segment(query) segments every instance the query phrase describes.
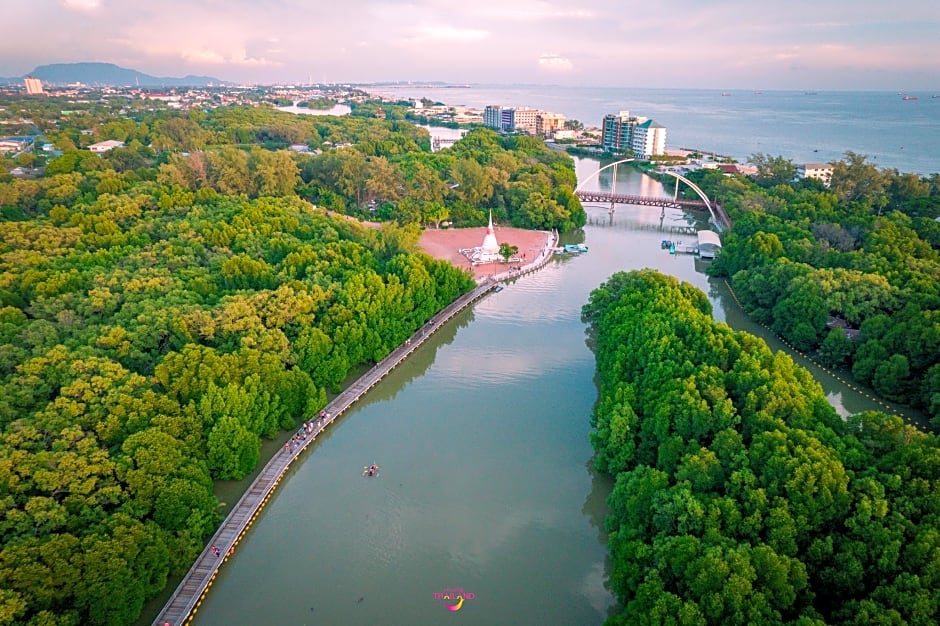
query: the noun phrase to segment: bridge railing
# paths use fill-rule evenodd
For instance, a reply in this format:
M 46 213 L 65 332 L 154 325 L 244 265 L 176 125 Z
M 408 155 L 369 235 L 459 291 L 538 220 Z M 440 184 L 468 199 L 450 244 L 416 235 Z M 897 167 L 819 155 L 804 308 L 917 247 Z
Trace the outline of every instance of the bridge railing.
M 622 204 L 633 204 L 645 206 L 663 206 L 672 207 L 677 206 L 693 208 L 707 208 L 707 204 L 700 200 L 691 200 L 680 198 L 674 198 L 666 196 L 647 196 L 623 194 L 615 194 L 607 192 L 583 191 L 578 191 L 574 194 L 583 202 L 612 202 Z

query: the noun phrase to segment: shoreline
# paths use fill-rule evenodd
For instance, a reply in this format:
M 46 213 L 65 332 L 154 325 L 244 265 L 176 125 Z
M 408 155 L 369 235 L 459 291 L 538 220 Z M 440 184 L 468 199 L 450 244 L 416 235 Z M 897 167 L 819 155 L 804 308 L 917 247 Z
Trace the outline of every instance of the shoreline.
M 256 475 L 224 518 L 187 573 L 180 577 L 175 588 L 170 589 L 171 579 L 161 596 L 164 600 L 152 623 L 156 626 L 167 623 L 183 623 L 192 620 L 206 594 L 210 591 L 212 582 L 247 532 L 294 461 L 298 459 L 322 432 L 422 344 L 429 337 L 458 313 L 497 288 L 499 281 L 510 279 L 537 270 L 551 259 L 558 240 L 558 232 L 503 229 L 504 239 L 525 239 L 527 243 L 542 241 L 538 256 L 527 264 L 517 265 L 498 273 L 492 271 L 499 263 L 482 264 L 474 267 L 482 272 L 476 277 L 477 287 L 461 295 L 437 313 L 383 359 L 353 381 L 327 404 L 317 417 L 301 424 L 283 446 L 273 447 L 273 453 L 260 467 Z M 482 228 L 436 230 L 447 235 L 432 238 L 437 246 L 438 255 L 431 254 L 435 259 L 450 260 L 451 254 L 439 255 L 455 244 L 476 236 Z M 138 622 L 147 619 L 144 610 Z M 292 431 L 285 431 L 282 436 L 289 437 Z
M 192 620 L 218 573 L 235 551 L 238 545 L 259 515 L 293 463 L 299 458 L 321 433 L 421 345 L 428 338 L 455 315 L 495 289 L 498 284 L 494 281 L 484 281 L 475 288 L 461 295 L 437 313 L 383 359 L 357 378 L 326 405 L 318 416 L 300 424 L 286 444 L 277 448 L 231 510 L 218 526 L 193 564 L 167 598 L 152 622 L 153 626 L 188 623 Z

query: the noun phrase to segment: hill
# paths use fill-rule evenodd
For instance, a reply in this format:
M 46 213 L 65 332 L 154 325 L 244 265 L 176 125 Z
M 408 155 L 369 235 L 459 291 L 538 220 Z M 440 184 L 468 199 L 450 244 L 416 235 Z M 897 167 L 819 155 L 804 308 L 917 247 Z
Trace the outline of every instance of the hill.
M 55 84 L 64 84 L 81 83 L 89 85 L 130 86 L 137 85 L 143 87 L 172 87 L 222 85 L 233 84 L 213 77 L 188 75 L 183 77 L 162 77 L 152 76 L 136 70 L 121 67 L 110 63 L 90 62 L 80 62 L 78 63 L 60 63 L 37 66 L 29 75 L 41 79 L 44 83 Z M 10 82 L 21 81 L 23 76 L 6 79 Z

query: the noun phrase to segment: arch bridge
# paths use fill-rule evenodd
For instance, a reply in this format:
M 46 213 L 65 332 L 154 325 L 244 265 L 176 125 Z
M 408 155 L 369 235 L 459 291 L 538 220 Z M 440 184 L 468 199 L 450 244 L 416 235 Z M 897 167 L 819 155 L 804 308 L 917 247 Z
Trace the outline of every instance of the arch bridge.
M 432 147 L 434 151 L 436 151 L 446 147 L 450 147 L 460 140 L 460 138 L 450 138 L 438 137 L 434 136 L 432 140 Z
M 697 185 L 683 176 L 669 171 L 663 172 L 676 179 L 675 191 L 671 197 L 619 194 L 611 192 L 587 191 L 581 189 L 584 185 L 595 178 L 603 171 L 609 168 L 614 168 L 620 164 L 636 160 L 631 158 L 617 161 L 604 166 L 600 168 L 576 187 L 574 194 L 583 202 L 610 203 L 609 212 L 613 213 L 615 204 L 624 204 L 646 206 L 658 206 L 664 208 L 674 208 L 692 210 L 706 210 L 710 213 L 711 221 L 719 229 L 730 228 L 731 224 L 725 212 L 717 203 L 713 203 Z M 678 187 L 680 181 L 684 183 L 698 195 L 701 200 L 686 200 L 678 197 Z M 614 175 L 612 189 L 616 189 L 616 169 L 613 169 Z

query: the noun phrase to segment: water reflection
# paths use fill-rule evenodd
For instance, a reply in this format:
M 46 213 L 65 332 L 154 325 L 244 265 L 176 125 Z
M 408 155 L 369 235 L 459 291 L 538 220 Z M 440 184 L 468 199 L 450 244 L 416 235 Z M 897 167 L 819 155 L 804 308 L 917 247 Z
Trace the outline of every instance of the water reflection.
M 459 312 L 456 316 L 427 339 L 408 358 L 409 367 L 397 367 L 358 401 L 356 405 L 365 406 L 394 399 L 399 392 L 413 381 L 424 376 L 435 361 L 440 350 L 453 342 L 459 330 L 470 325 L 474 318 L 473 308 Z M 341 388 L 346 388 L 369 369 L 365 367 L 351 373 L 341 384 Z M 331 394 L 331 399 L 336 394 Z
M 598 624 L 615 603 L 607 584 L 605 515 L 612 480 L 591 470 L 590 419 L 596 396 L 594 361 L 579 313 L 590 292 L 615 272 L 652 267 L 693 284 L 707 293 L 718 318 L 763 337 L 777 350 L 772 337 L 744 317 L 723 284 L 703 274 L 706 262 L 661 250 L 660 209 L 647 207 L 616 212 L 612 220 L 603 209 L 588 209 L 592 223 L 571 237 L 589 244 L 588 254 L 558 258 L 536 274 L 523 277 L 454 319 L 349 410 L 292 469 L 231 560 L 226 563 L 196 617 L 196 624 L 319 623 L 440 624 L 447 612 L 431 594 L 447 587 L 462 587 L 477 594 L 460 615 L 461 624 L 542 623 Z M 359 468 L 374 461 L 383 468 L 380 479 L 362 478 Z M 626 167 L 617 189 L 634 177 L 639 190 L 641 174 Z M 666 210 L 665 224 L 682 213 Z M 590 166 L 577 162 L 579 174 Z
M 277 110 L 301 115 L 324 116 L 344 116 L 351 114 L 351 109 L 348 105 L 342 104 L 337 104 L 327 109 L 319 109 L 307 107 L 299 107 L 296 102 L 293 106 L 277 107 Z

